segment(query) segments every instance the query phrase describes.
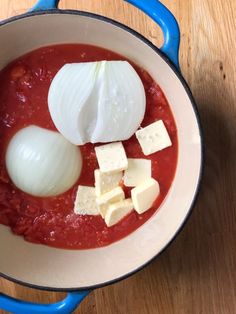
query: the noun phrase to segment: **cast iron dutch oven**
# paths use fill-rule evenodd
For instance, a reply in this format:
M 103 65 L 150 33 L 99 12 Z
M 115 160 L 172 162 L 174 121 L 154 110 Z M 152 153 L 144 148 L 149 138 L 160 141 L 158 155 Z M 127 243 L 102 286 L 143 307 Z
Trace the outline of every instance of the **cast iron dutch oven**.
M 198 191 L 202 168 L 202 139 L 197 112 L 191 93 L 180 72 L 178 58 L 180 36 L 178 25 L 174 17 L 166 7 L 157 0 L 126 0 L 150 16 L 162 29 L 164 36 L 164 45 L 159 49 L 138 33 L 124 25 L 105 17 L 86 12 L 57 9 L 58 1 L 54 0 L 39 0 L 30 12 L 11 18 L 0 23 L 0 70 L 12 60 L 30 51 L 43 46 L 64 43 L 83 43 L 103 47 L 114 51 L 126 57 L 148 71 L 165 93 L 174 115 L 178 130 L 179 152 L 176 174 L 172 185 L 167 197 L 156 214 L 137 230 L 125 238 L 106 247 L 88 250 L 68 250 L 58 249 L 26 242 L 20 237 L 13 235 L 7 227 L 0 225 L 0 272 L 3 277 L 26 286 L 54 291 L 67 291 L 68 295 L 66 299 L 56 304 L 48 305 L 31 304 L 0 294 L 0 308 L 15 313 L 71 313 L 88 293 L 93 289 L 121 280 L 141 269 L 162 252 L 179 233 L 191 211 Z

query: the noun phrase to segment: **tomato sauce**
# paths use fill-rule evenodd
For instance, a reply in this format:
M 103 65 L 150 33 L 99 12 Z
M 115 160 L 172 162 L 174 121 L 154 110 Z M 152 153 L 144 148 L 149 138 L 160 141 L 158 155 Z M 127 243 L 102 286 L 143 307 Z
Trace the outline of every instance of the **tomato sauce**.
M 147 107 L 145 117 L 142 123 L 143 127 L 157 120 L 162 119 L 166 126 L 172 141 L 172 146 L 149 156 L 144 156 L 140 146 L 135 136 L 123 142 L 128 157 L 139 158 L 149 158 L 152 162 L 152 175 L 160 184 L 160 194 L 150 210 L 140 216 L 134 211 L 113 227 L 108 228 L 100 216 L 83 216 L 74 214 L 73 207 L 78 184 L 94 186 L 94 170 L 98 167 L 93 144 L 87 144 L 81 147 L 83 158 L 83 167 L 81 175 L 78 181 L 72 189 L 60 196 L 47 198 L 39 198 L 30 196 L 16 188 L 10 180 L 5 167 L 5 153 L 9 141 L 16 132 L 22 128 L 33 124 L 47 129 L 56 130 L 48 111 L 47 98 L 50 84 L 57 71 L 66 63 L 105 60 L 125 60 L 125 58 L 113 52 L 101 48 L 79 44 L 59 45 L 41 48 L 31 52 L 10 63 L 7 67 L 0 72 L 0 223 L 9 226 L 15 234 L 23 236 L 28 241 L 60 248 L 75 249 L 84 249 L 105 246 L 126 236 L 146 222 L 158 208 L 166 196 L 173 180 L 176 168 L 178 151 L 177 128 L 170 107 L 161 89 L 147 72 L 133 64 L 144 85 L 147 99 Z M 130 189 L 125 187 L 126 197 L 130 196 Z

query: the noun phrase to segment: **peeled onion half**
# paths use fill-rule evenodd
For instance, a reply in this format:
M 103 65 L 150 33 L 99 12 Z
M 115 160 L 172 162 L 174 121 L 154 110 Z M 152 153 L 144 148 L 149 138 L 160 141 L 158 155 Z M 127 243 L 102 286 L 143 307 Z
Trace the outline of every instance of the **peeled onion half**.
M 60 133 L 73 144 L 80 145 L 90 142 L 92 143 L 120 141 L 129 139 L 139 127 L 144 117 L 146 106 L 146 99 L 144 87 L 140 78 L 132 66 L 127 61 L 103 61 L 101 62 L 92 62 L 68 64 L 64 65 L 59 71 L 54 78 L 49 89 L 48 100 L 49 110 L 53 121 Z
M 9 142 L 6 154 L 6 165 L 9 176 L 15 185 L 21 190 L 29 194 L 40 197 L 55 196 L 64 192 L 65 192 L 73 186 L 80 176 L 82 165 L 82 159 L 80 149 L 65 139 L 61 134 L 32 125 L 18 131 Z

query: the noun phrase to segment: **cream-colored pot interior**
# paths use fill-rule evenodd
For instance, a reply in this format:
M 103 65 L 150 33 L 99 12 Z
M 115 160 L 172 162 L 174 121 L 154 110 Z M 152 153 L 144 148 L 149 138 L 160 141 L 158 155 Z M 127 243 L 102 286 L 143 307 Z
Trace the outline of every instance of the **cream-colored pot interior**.
M 30 16 L 7 23 L 0 27 L 0 68 L 19 56 L 38 47 L 60 43 L 87 43 L 110 49 L 127 57 L 148 71 L 162 88 L 171 106 L 177 124 L 179 140 L 179 157 L 176 175 L 168 196 L 157 213 L 146 223 L 132 234 L 118 242 L 106 247 L 97 249 L 72 251 L 52 248 L 45 246 L 32 244 L 25 241 L 21 237 L 13 235 L 7 227 L 0 225 L 0 273 L 26 283 L 48 288 L 79 288 L 103 284 L 121 277 L 137 269 L 146 263 L 159 253 L 169 242 L 180 228 L 189 212 L 198 184 L 201 167 L 201 142 L 197 120 L 189 97 L 183 85 L 171 67 L 149 46 L 128 31 L 106 21 L 92 17 L 66 13 L 47 14 Z

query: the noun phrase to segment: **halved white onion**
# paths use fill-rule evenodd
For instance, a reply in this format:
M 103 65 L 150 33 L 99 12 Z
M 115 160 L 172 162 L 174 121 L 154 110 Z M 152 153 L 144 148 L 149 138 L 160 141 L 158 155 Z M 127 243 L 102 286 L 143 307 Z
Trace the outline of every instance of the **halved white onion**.
M 81 145 L 86 143 L 109 142 L 126 140 L 132 136 L 141 124 L 145 113 L 146 105 L 146 99 L 144 87 L 140 78 L 132 66 L 127 61 L 103 61 L 101 62 L 95 62 L 67 64 L 61 68 L 54 78 L 49 89 L 48 102 L 50 114 L 54 123 L 61 134 L 71 142 L 77 145 Z
M 32 195 L 42 197 L 55 196 L 64 192 L 71 188 L 80 176 L 82 165 L 82 158 L 79 148 L 68 141 L 59 133 L 32 125 L 18 131 L 9 142 L 6 154 L 6 165 L 9 176 L 15 185 L 21 190 Z

